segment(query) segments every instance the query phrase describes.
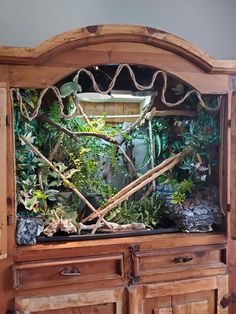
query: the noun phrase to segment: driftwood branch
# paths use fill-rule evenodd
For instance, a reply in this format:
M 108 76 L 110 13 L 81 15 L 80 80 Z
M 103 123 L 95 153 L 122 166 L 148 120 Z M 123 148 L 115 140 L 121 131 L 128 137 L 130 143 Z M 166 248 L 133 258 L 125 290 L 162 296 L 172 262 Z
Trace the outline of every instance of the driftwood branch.
M 125 159 L 129 166 L 128 169 L 130 172 L 130 177 L 132 178 L 137 177 L 137 174 L 136 169 L 133 163 L 126 153 L 124 149 L 119 145 L 118 146 L 119 149 L 123 155 L 124 160 Z
M 86 217 L 82 222 L 83 223 L 92 219 L 99 216 L 99 220 L 98 220 L 97 224 L 100 223 L 100 219 L 105 215 L 112 209 L 118 205 L 125 200 L 126 200 L 133 194 L 144 186 L 151 182 L 159 176 L 165 172 L 173 168 L 186 154 L 186 152 L 182 152 L 167 159 L 159 165 L 149 171 L 131 183 L 120 191 L 114 196 L 110 198 L 105 208 L 98 210 L 97 213 L 93 213 Z M 93 231 L 93 233 L 97 230 Z
M 74 100 L 76 104 L 76 108 L 81 112 L 81 114 L 88 125 L 92 128 L 93 128 L 93 127 L 90 121 L 88 116 L 84 111 L 81 105 L 80 104 L 79 99 L 78 101 L 77 97 L 74 97 Z
M 184 153 L 178 153 L 178 154 L 171 157 L 162 162 L 161 164 L 152 169 L 148 171 L 140 177 L 135 180 L 122 189 L 116 194 L 108 200 L 107 205 L 106 203 L 107 206 L 113 203 L 114 201 L 118 199 L 124 195 L 132 189 L 141 183 L 145 180 L 149 178 L 154 173 L 160 170 L 164 167 L 168 165 L 174 160 L 177 158 L 182 158 L 183 155 L 184 157 Z M 82 223 L 94 219 L 93 214 L 90 215 L 83 219 Z
M 113 203 L 112 203 L 101 210 L 99 211 L 98 209 L 98 213 L 92 214 L 93 217 L 95 217 L 99 216 L 99 218 L 98 222 L 112 209 L 119 205 L 122 202 L 126 200 L 137 191 L 141 189 L 144 186 L 152 181 L 165 172 L 171 169 L 177 164 L 178 164 L 180 160 L 181 159 L 176 157 L 173 161 L 166 166 L 161 168 L 159 171 L 152 173 L 152 175 L 150 177 L 145 180 L 144 180 L 139 184 L 130 190 L 122 196 L 113 201 Z M 93 230 L 92 229 L 92 234 L 94 234 L 95 233 L 97 229 L 97 225 L 96 224 Z M 152 169 L 153 170 L 156 168 Z
M 111 137 L 108 136 L 104 134 L 93 132 L 73 132 L 55 122 L 51 119 L 45 116 L 39 115 L 37 118 L 41 121 L 46 122 L 73 139 L 79 143 L 79 137 L 95 137 L 103 140 L 115 145 L 121 152 L 125 160 L 126 160 L 130 167 L 131 171 L 130 175 L 132 176 L 130 177 L 135 177 L 137 176 L 135 166 L 122 148 L 120 144 L 120 143 Z
M 110 228 L 111 233 L 114 229 L 115 231 L 124 230 L 142 230 L 146 229 L 145 224 L 141 223 L 137 223 L 125 224 L 124 225 L 116 223 L 111 223 L 110 221 L 111 230 Z M 80 230 L 93 230 L 96 224 L 88 225 L 86 225 L 82 223 L 78 223 L 78 226 Z M 105 227 L 104 223 L 99 223 L 98 226 L 98 228 L 103 228 Z
M 90 208 L 93 213 L 97 213 L 97 211 L 92 205 L 83 195 L 65 176 L 52 164 L 52 162 L 47 159 L 33 144 L 28 141 L 28 139 L 23 136 L 20 136 L 20 139 L 36 153 L 44 162 L 54 170 L 63 181 L 63 183 L 71 189 L 86 205 Z M 103 218 L 102 217 L 102 221 L 110 228 L 109 223 Z
M 128 127 L 123 131 L 126 134 L 130 134 L 134 129 L 136 127 L 142 123 L 142 122 L 145 118 L 147 114 L 151 109 L 153 105 L 153 97 L 155 96 L 152 96 L 152 97 L 149 103 L 148 103 L 143 111 L 135 122 L 134 122 Z M 123 140 L 124 142 L 124 139 Z
M 57 140 L 52 150 L 49 155 L 48 160 L 51 161 L 55 158 L 54 157 L 58 150 L 61 143 L 62 139 L 63 136 L 60 136 Z M 38 179 L 40 188 L 43 189 L 43 181 L 44 169 L 40 168 L 42 169 L 39 169 L 38 174 Z
M 51 119 L 47 117 L 44 115 L 39 115 L 37 118 L 41 121 L 46 122 L 54 127 L 58 130 L 64 133 L 76 141 L 79 142 L 79 137 L 86 137 L 84 136 L 95 137 L 104 140 L 111 143 L 115 145 L 119 145 L 119 143 L 117 141 L 110 137 L 104 134 L 93 132 L 73 132 L 69 130 L 61 125 L 55 122 Z

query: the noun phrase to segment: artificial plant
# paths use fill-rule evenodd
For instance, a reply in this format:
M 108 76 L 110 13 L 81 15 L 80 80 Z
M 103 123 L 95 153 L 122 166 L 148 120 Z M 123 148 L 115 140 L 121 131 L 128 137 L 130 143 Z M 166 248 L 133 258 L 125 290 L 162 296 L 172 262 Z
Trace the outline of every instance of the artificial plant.
M 170 107 L 180 105 L 182 109 L 191 108 L 198 112 L 198 118 L 174 117 L 156 118 L 151 116 L 149 125 L 155 142 L 155 163 L 162 166 L 155 166 L 148 179 L 144 174 L 140 174 L 136 171 L 133 161 L 129 159 L 122 145 L 126 142 L 131 143 L 135 137 L 142 136 L 148 147 L 150 140 L 146 127 L 140 127 L 141 122 L 145 119 L 153 104 L 150 102 L 136 121 L 126 128 L 110 126 L 106 124 L 106 119 L 93 119 L 86 114 L 76 97 L 76 93 L 80 91 L 78 80 L 81 69 L 76 75 L 73 82 L 69 82 L 62 86 L 60 90 L 56 86 L 51 86 L 39 93 L 34 90 L 16 90 L 16 109 L 21 115 L 19 125 L 16 118 L 16 125 L 18 129 L 17 146 L 22 152 L 26 148 L 20 146 L 22 141 L 28 146 L 27 151 L 32 157 L 32 169 L 28 170 L 26 176 L 37 174 L 33 196 L 40 195 L 39 190 L 47 196 L 45 189 L 53 185 L 56 191 L 62 192 L 72 189 L 83 202 L 88 203 L 83 195 L 96 192 L 104 196 L 105 202 L 99 210 L 88 204 L 94 213 L 87 220 L 97 217 L 99 223 L 109 211 L 134 193 L 153 181 L 176 180 L 176 186 L 183 186 L 187 182 L 195 188 L 207 180 L 206 170 L 210 175 L 211 169 L 215 162 L 210 146 L 217 146 L 219 139 L 216 120 L 207 110 L 214 113 L 219 109 L 219 102 L 214 97 L 204 102 L 199 92 L 192 90 L 187 90 L 179 84 L 174 90 L 179 94 L 183 93 L 183 97 L 175 103 L 171 104 L 166 101 L 165 95 L 167 88 L 167 76 L 162 70 L 154 73 L 150 86 L 143 87 L 133 79 L 136 87 L 142 90 L 152 87 L 157 75 L 163 75 L 164 85 L 162 91 L 161 100 L 165 106 Z M 134 186 L 128 186 L 133 190 L 127 191 L 121 196 L 118 192 L 114 197 L 115 189 L 102 178 L 104 163 L 108 163 L 114 171 L 118 171 L 120 162 L 119 152 L 132 167 L 131 184 L 135 182 Z M 48 90 L 52 90 L 57 98 L 51 106 L 43 105 L 42 100 Z M 173 201 L 180 204 L 184 199 L 186 193 L 190 193 L 190 188 L 187 192 L 185 186 L 185 191 L 176 189 Z M 35 156 L 32 151 L 37 152 L 36 145 L 40 151 L 41 155 L 47 156 L 48 162 L 42 164 Z M 41 203 L 46 208 L 49 200 L 48 195 Z M 51 173 L 52 168 L 59 175 L 60 179 L 54 177 Z M 123 66 L 119 66 L 115 77 L 116 79 Z M 115 79 L 110 85 L 106 93 L 114 86 Z M 132 70 L 128 65 L 122 65 L 127 67 L 131 74 Z M 180 167 L 172 169 L 180 161 Z M 19 159 L 18 168 L 23 167 Z M 135 185 L 141 178 L 142 184 Z M 149 159 L 145 158 L 144 163 L 148 164 Z M 93 81 L 96 90 L 100 91 L 97 86 Z M 208 120 L 211 121 L 211 128 L 209 128 Z M 84 70 L 91 78 L 92 74 Z M 191 157 L 186 152 L 191 150 Z M 82 118 L 78 117 L 78 113 L 82 114 Z M 79 204 L 77 198 L 74 204 Z M 98 225 L 93 228 L 94 233 Z M 20 177 L 19 184 L 23 182 Z M 23 175 L 19 170 L 19 176 Z M 202 171 L 201 175 L 196 175 Z

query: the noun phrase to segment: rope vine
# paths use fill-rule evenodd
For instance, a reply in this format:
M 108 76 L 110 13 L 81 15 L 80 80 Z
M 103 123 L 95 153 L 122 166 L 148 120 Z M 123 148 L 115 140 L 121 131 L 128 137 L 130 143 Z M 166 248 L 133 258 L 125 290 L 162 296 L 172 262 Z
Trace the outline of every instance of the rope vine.
M 189 91 L 181 98 L 176 102 L 171 103 L 166 100 L 166 93 L 168 82 L 168 78 L 167 73 L 161 70 L 157 70 L 152 76 L 151 81 L 149 85 L 142 85 L 137 82 L 135 74 L 129 64 L 120 64 L 117 68 L 114 76 L 112 80 L 109 85 L 107 90 L 102 90 L 99 88 L 94 76 L 90 71 L 84 68 L 78 70 L 73 80 L 76 83 L 78 83 L 81 73 L 86 73 L 91 80 L 95 91 L 102 94 L 107 94 L 111 92 L 122 69 L 127 68 L 130 76 L 136 88 L 141 91 L 146 90 L 153 88 L 155 82 L 158 76 L 162 76 L 164 83 L 162 87 L 161 98 L 163 104 L 170 108 L 177 106 L 181 104 L 189 97 L 194 94 L 195 94 L 201 106 L 208 111 L 216 112 L 220 109 L 221 103 L 221 95 L 218 99 L 218 103 L 216 107 L 211 107 L 206 104 L 202 98 L 200 92 L 194 89 Z M 65 106 L 62 99 L 63 99 L 59 89 L 55 86 L 49 86 L 42 90 L 39 96 L 37 103 L 33 112 L 29 111 L 26 104 L 24 102 L 21 94 L 19 88 L 11 88 L 11 97 L 13 101 L 14 92 L 17 100 L 19 102 L 21 114 L 29 121 L 33 120 L 38 116 L 42 103 L 42 101 L 46 93 L 50 90 L 52 90 L 56 97 L 59 103 L 60 109 L 60 113 L 63 118 L 69 119 L 75 116 L 80 113 L 84 116 L 84 113 L 80 104 L 78 100 L 76 100 L 76 110 L 71 114 L 65 114 L 64 110 Z

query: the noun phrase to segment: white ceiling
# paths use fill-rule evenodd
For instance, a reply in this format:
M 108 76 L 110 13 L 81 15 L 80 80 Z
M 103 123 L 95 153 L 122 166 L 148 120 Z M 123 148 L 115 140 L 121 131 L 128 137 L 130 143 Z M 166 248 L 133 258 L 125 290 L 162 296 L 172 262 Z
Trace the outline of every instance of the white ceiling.
M 152 26 L 172 33 L 192 42 L 212 56 L 221 59 L 236 59 L 236 0 L 134 0 L 27 0 L 0 0 L 0 45 L 19 46 L 34 46 L 56 34 L 80 27 L 95 24 L 134 24 Z

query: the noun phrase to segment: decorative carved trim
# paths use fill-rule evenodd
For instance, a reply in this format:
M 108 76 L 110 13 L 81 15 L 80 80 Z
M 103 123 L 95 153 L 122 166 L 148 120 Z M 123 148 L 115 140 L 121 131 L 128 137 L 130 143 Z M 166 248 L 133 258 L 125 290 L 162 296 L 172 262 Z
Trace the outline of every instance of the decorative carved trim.
M 71 49 L 80 47 L 93 45 L 101 43 L 118 42 L 133 42 L 144 43 L 149 45 L 166 49 L 184 57 L 193 62 L 202 68 L 207 72 L 216 73 L 223 73 L 232 74 L 236 73 L 236 61 L 224 60 L 217 60 L 211 57 L 204 52 L 187 41 L 180 38 L 174 35 L 155 28 L 129 25 L 114 25 L 95 25 L 77 29 L 63 33 L 53 37 L 52 38 L 33 48 L 8 47 L 4 46 L 0 47 L 0 63 L 17 64 L 27 64 L 36 65 L 42 64 L 53 56 Z

